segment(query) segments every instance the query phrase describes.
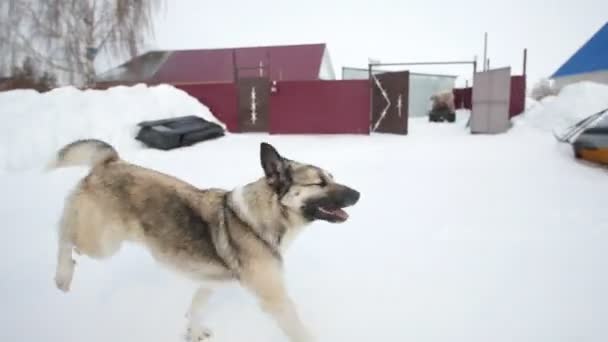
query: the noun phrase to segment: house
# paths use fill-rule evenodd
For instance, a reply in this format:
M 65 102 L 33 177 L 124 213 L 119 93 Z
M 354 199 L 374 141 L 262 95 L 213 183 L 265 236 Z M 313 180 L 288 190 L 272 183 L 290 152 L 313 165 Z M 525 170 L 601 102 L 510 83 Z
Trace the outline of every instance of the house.
M 209 108 L 213 115 L 225 124 L 229 132 L 266 132 L 274 134 L 301 133 L 335 133 L 368 134 L 370 102 L 368 80 L 337 81 L 326 44 L 300 44 L 296 45 L 165 51 L 150 51 L 134 58 L 119 66 L 98 75 L 96 87 L 102 89 L 117 85 L 131 85 L 137 83 L 154 84 L 169 84 L 187 93 Z
M 608 23 L 607 23 L 599 30 L 577 51 L 551 76 L 557 88 L 561 88 L 566 85 L 581 81 L 591 81 L 601 83 L 608 84 Z
M 326 44 L 303 44 L 300 45 L 248 47 L 213 49 L 181 50 L 165 51 L 150 51 L 131 60 L 115 68 L 102 73 L 97 76 L 97 83 L 130 83 L 141 82 L 151 84 L 166 83 L 175 85 L 182 84 L 189 84 L 220 83 L 233 82 L 237 76 L 243 77 L 250 76 L 270 76 L 270 79 L 282 81 L 295 80 L 331 80 L 336 78 Z

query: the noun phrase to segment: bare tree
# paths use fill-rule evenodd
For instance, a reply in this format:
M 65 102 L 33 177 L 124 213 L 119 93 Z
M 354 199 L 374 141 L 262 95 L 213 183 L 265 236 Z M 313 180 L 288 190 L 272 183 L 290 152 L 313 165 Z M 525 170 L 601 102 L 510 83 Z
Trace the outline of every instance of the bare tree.
M 552 81 L 546 78 L 541 78 L 532 88 L 530 95 L 535 100 L 539 101 L 549 96 L 554 96 L 559 94 L 559 90 Z
M 0 72 L 10 70 L 27 56 L 37 63 L 39 68 L 57 73 L 60 82 L 78 85 L 92 85 L 95 80 L 95 60 L 102 52 L 114 58 L 128 58 L 137 55 L 144 44 L 153 34 L 153 16 L 163 0 L 1 0 L 0 5 L 0 67 Z

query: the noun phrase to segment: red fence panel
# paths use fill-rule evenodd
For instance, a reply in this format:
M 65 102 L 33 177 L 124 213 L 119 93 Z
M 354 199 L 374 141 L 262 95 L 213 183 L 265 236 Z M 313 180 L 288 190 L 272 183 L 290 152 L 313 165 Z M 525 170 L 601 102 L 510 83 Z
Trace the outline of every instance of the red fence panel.
M 212 113 L 215 117 L 226 125 L 229 132 L 239 132 L 239 124 L 237 110 L 237 93 L 234 83 L 214 83 L 202 84 L 176 84 L 175 87 L 183 90 L 209 108 Z
M 285 81 L 277 82 L 276 91 L 271 92 L 270 101 L 269 126 L 270 134 L 369 134 L 370 124 L 370 89 L 368 80 L 336 80 L 316 81 Z
M 525 109 L 526 87 L 526 77 L 520 75 L 518 76 L 511 76 L 510 94 L 509 115 L 511 117 L 521 114 Z M 466 88 L 457 88 L 453 89 L 455 105 L 456 109 L 472 109 L 472 90 L 471 86 Z
M 511 76 L 511 92 L 510 99 L 509 116 L 512 117 L 521 114 L 525 109 L 526 87 L 526 76 Z
M 454 99 L 455 109 L 467 109 L 472 110 L 472 87 L 465 88 L 453 88 Z

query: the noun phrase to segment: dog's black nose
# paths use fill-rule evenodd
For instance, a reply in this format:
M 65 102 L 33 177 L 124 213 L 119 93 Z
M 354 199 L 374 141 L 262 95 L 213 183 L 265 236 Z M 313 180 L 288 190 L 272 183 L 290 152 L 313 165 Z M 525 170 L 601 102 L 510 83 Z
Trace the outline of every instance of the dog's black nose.
M 353 205 L 357 203 L 360 197 L 360 193 L 357 191 L 353 189 L 348 189 L 346 196 L 345 195 L 346 199 L 347 205 Z

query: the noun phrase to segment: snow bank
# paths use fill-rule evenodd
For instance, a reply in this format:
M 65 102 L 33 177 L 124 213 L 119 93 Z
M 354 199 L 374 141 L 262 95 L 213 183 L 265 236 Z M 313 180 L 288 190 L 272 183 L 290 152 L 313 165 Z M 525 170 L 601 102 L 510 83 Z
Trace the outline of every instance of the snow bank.
M 209 109 L 183 91 L 168 85 L 148 86 L 142 84 L 130 87 L 120 86 L 105 90 L 81 90 L 71 87 L 63 87 L 42 94 L 32 90 L 18 90 L 0 93 L 0 116 L 3 120 L 0 130 L 0 171 L 14 171 L 42 167 L 60 147 L 74 140 L 82 138 L 95 138 L 102 139 L 114 145 L 121 153 L 141 149 L 144 145 L 134 139 L 138 129 L 137 124 L 142 121 L 187 115 L 196 115 L 226 127 L 210 113 Z
M 581 120 L 603 109 L 608 108 L 608 86 L 591 82 L 580 82 L 564 87 L 557 96 L 549 96 L 538 102 L 534 102 L 522 117 L 523 122 L 534 127 L 539 128 L 543 130 L 560 132 Z

